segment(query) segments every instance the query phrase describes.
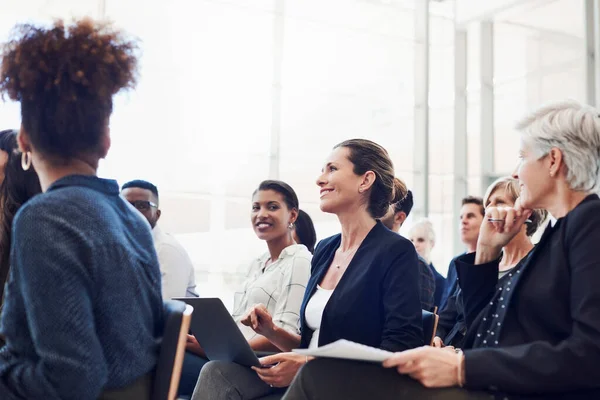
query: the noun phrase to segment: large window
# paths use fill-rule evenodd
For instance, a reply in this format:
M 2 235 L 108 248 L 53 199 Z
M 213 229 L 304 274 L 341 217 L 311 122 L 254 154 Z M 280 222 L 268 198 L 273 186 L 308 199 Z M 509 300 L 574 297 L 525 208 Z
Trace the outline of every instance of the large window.
M 201 0 L 197 1 L 87 0 L 4 0 L 0 17 L 0 40 L 17 21 L 50 22 L 53 18 L 103 14 L 139 38 L 142 52 L 141 73 L 137 90 L 118 95 L 111 123 L 112 149 L 100 168 L 100 176 L 116 178 L 120 183 L 137 178 L 150 180 L 159 186 L 163 214 L 160 224 L 184 244 L 195 264 L 199 289 L 203 296 L 221 295 L 227 302 L 250 260 L 267 250 L 264 243 L 256 239 L 249 222 L 250 196 L 260 181 L 271 177 L 285 180 L 297 190 L 301 205 L 314 219 L 319 240 L 339 231 L 337 218 L 319 211 L 316 180 L 325 157 L 336 143 L 352 137 L 370 138 L 388 148 L 398 175 L 411 186 L 422 171 L 415 171 L 415 131 L 415 74 L 422 66 L 415 64 L 415 0 Z M 543 102 L 566 97 L 584 100 L 585 52 L 583 34 L 583 1 L 554 0 L 514 2 L 500 13 L 485 16 L 494 22 L 494 175 L 511 173 L 517 152 L 518 136 L 512 126 L 525 111 Z M 429 211 L 438 238 L 432 260 L 443 274 L 453 253 L 452 244 L 458 225 L 452 203 L 456 184 L 454 172 L 454 1 L 430 1 L 429 130 Z M 481 142 L 480 30 L 474 21 L 467 28 L 467 140 L 468 194 L 483 194 Z M 0 104 L 0 127 L 19 127 L 19 109 L 15 103 Z M 410 217 L 400 233 L 407 234 L 414 220 Z
M 446 274 L 448 262 L 453 257 L 452 250 L 453 237 L 457 230 L 457 224 L 453 217 L 452 200 L 454 193 L 454 62 L 454 22 L 451 8 L 445 8 L 451 4 L 435 3 L 431 2 L 430 32 L 429 105 L 429 196 L 427 200 L 429 205 L 429 218 L 433 225 L 436 236 L 436 244 L 432 252 L 432 261 L 439 273 Z
M 162 229 L 174 233 L 187 249 L 195 265 L 199 292 L 204 296 L 217 295 L 230 302 L 241 273 L 253 258 L 266 251 L 266 246 L 254 236 L 249 220 L 251 194 L 261 180 L 276 176 L 296 188 L 302 207 L 314 218 L 319 240 L 340 230 L 336 217 L 319 212 L 316 180 L 325 157 L 336 143 L 352 137 L 370 138 L 388 148 L 399 176 L 410 185 L 413 179 L 414 95 L 414 1 L 328 0 L 254 0 L 146 1 L 138 0 L 36 1 L 37 7 L 14 0 L 8 0 L 0 17 L 0 31 L 3 36 L 16 21 L 50 22 L 53 18 L 103 14 L 140 39 L 142 53 L 141 72 L 137 90 L 118 95 L 111 123 L 112 149 L 100 166 L 100 176 L 116 178 L 120 183 L 137 178 L 153 181 L 161 191 Z M 431 84 L 432 114 L 431 181 L 437 197 L 452 195 L 452 72 L 445 68 L 452 56 L 452 6 L 432 4 Z M 447 206 L 437 198 L 430 201 L 438 235 L 437 264 L 447 264 L 445 242 L 451 243 Z M 19 126 L 18 106 L 10 103 L 0 105 L 1 126 Z
M 528 111 L 546 102 L 570 98 L 580 101 L 585 101 L 585 74 L 584 1 L 554 0 L 510 9 L 498 16 L 494 26 L 495 112 L 494 122 L 495 126 L 495 169 L 498 174 L 508 174 L 514 169 L 519 145 L 519 135 L 514 129 L 515 123 Z

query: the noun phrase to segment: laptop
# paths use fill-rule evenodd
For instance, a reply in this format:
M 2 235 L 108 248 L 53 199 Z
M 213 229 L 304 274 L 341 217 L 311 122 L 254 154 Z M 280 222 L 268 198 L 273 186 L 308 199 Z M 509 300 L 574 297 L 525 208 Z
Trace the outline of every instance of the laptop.
M 257 354 L 263 357 L 262 353 L 255 353 L 252 349 L 227 309 L 219 298 L 206 298 L 186 297 L 172 299 L 178 300 L 190 305 L 194 308 L 190 327 L 192 333 L 204 350 L 209 360 L 227 361 L 250 367 L 252 366 L 261 367 Z M 264 353 L 266 355 L 274 353 Z

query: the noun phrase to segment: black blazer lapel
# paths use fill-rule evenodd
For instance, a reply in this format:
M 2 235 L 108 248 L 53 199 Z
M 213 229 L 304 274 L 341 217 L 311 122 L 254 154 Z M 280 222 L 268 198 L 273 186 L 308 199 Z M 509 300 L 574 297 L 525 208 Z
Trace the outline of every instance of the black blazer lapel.
M 539 255 L 543 248 L 547 246 L 553 233 L 557 230 L 559 222 L 558 220 L 554 227 L 548 224 L 536 246 L 531 250 L 529 254 L 525 256 L 524 264 L 522 266 L 520 270 L 521 277 L 514 282 L 513 293 L 515 293 L 517 288 L 522 280 L 524 275 L 528 272 L 528 268 L 536 259 Z

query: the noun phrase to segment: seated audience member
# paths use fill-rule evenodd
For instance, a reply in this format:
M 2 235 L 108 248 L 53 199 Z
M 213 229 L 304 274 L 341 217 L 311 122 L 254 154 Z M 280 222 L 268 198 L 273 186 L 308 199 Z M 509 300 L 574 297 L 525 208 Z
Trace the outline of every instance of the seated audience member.
M 418 255 L 419 277 L 420 299 L 422 309 L 431 310 L 434 305 L 436 287 L 436 283 L 434 274 L 428 263 L 417 254 Z M 386 227 L 394 232 L 399 232 L 399 230 L 410 213 L 413 206 L 413 197 L 412 193 L 409 189 L 406 197 L 395 203 L 390 206 L 385 216 L 380 219 Z
M 18 138 L 23 170 L 35 167 L 43 193 L 32 198 L 20 208 L 13 221 L 9 280 L 5 295 L 0 327 L 7 344 L 0 349 L 0 397 L 4 400 L 29 399 L 60 399 L 149 398 L 163 323 L 163 304 L 160 291 L 160 273 L 150 231 L 138 214 L 120 196 L 117 182 L 96 177 L 99 160 L 105 157 L 110 147 L 109 120 L 112 108 L 112 96 L 124 88 L 133 87 L 137 74 L 137 44 L 121 32 L 108 25 L 85 19 L 66 25 L 58 21 L 48 28 L 27 24 L 18 24 L 8 42 L 0 47 L 0 94 L 20 102 L 22 123 Z
M 323 240 L 317 246 L 312 262 L 312 274 L 305 293 L 300 315 L 300 335 L 277 327 L 272 321 L 271 315 L 263 305 L 253 306 L 244 322 L 285 352 L 260 359 L 263 365 L 277 364 L 271 368 L 248 368 L 228 362 L 210 362 L 203 368 L 192 399 L 252 399 L 259 398 L 289 385 L 299 369 L 309 358 L 290 352 L 294 348 L 313 348 L 344 339 L 391 351 L 410 349 L 423 344 L 423 337 L 418 288 L 418 273 L 416 251 L 409 241 L 390 231 L 378 219 L 388 211 L 389 205 L 406 196 L 406 186 L 394 176 L 393 165 L 386 150 L 374 142 L 354 138 L 338 144 L 327 160 L 317 181 L 320 191 L 320 207 L 322 211 L 338 215 L 341 225 L 341 233 Z
M 414 203 L 412 191 L 408 190 L 405 198 L 391 205 L 386 213 L 380 220 L 386 227 L 394 232 L 398 232 L 408 217 L 412 209 Z
M 445 345 L 462 348 L 467 329 L 463 307 L 462 294 L 460 288 L 449 298 L 444 308 L 439 315 L 439 321 L 434 345 L 441 347 Z M 502 257 L 499 263 L 499 281 L 517 266 L 533 248 L 531 237 L 545 219 L 547 214 L 545 210 L 535 210 L 520 230 L 503 249 Z M 514 207 L 515 202 L 519 196 L 519 181 L 511 177 L 501 177 L 489 186 L 484 197 L 485 207 Z
M 2 305 L 2 301 L 4 297 L 4 290 L 9 274 L 10 266 L 9 259 L 11 243 L 11 229 L 13 220 L 16 213 L 21 206 L 32 197 L 41 192 L 39 180 L 33 168 L 29 168 L 26 172 L 21 165 L 21 155 L 18 151 L 17 138 L 17 131 L 9 130 L 0 131 L 0 152 L 2 160 L 0 168 L 0 175 L 4 176 L 0 184 L 0 310 Z M 0 344 L 3 344 L 1 337 Z
M 305 245 L 311 254 L 314 253 L 314 249 L 316 242 L 317 238 L 315 228 L 313 222 L 311 218 L 306 212 L 302 210 L 298 210 L 298 216 L 294 226 L 293 234 L 293 238 L 296 243 Z
M 463 254 L 475 252 L 480 228 L 485 213 L 482 198 L 474 196 L 468 196 L 462 199 L 462 204 L 459 216 L 460 221 L 459 226 L 460 239 L 466 248 L 466 252 L 452 259 L 449 265 L 447 274 L 446 285 L 440 304 L 440 308 L 444 308 L 449 297 L 455 294 L 458 286 L 457 279 L 457 274 L 455 264 L 455 260 Z
M 435 234 L 432 223 L 426 219 L 422 219 L 414 224 L 409 231 L 408 238 L 414 245 L 418 254 L 431 271 L 435 280 L 435 287 L 433 305 L 439 308 L 442 296 L 445 288 L 446 280 L 434 267 L 431 260 L 431 252 L 435 244 Z
M 594 193 L 598 190 L 600 163 L 600 119 L 598 110 L 572 101 L 542 106 L 519 123 L 518 128 L 522 132 L 518 166 L 514 176 L 520 182 L 520 196 L 513 206 L 488 207 L 480 232 L 476 252 L 459 257 L 456 262 L 468 329 L 464 353 L 429 347 L 399 352 L 384 362 L 385 370 L 378 366 L 339 361 L 317 360 L 303 368 L 286 395 L 285 399 L 428 399 L 432 398 L 455 399 L 523 398 L 530 396 L 546 399 L 600 399 L 600 370 L 596 367 L 600 356 L 600 294 L 597 283 L 600 279 L 600 254 L 596 247 L 600 241 L 600 198 Z M 535 209 L 547 209 L 557 220 L 554 226 L 548 225 L 539 242 L 524 260 L 499 281 L 498 275 L 502 249 L 521 231 Z
M 152 230 L 153 239 L 159 261 L 162 280 L 162 295 L 165 300 L 177 297 L 197 297 L 194 266 L 187 252 L 173 235 L 163 232 L 157 223 L 162 214 L 159 205 L 159 196 L 157 187 L 151 183 L 143 180 L 136 180 L 125 183 L 122 187 L 121 195 L 141 213 L 149 223 Z
M 299 323 L 299 314 L 306 286 L 310 276 L 311 254 L 304 244 L 297 244 L 293 238 L 293 231 L 298 228 L 299 203 L 295 191 L 283 181 L 268 180 L 261 183 L 253 194 L 250 216 L 250 221 L 257 237 L 265 241 L 268 251 L 254 260 L 249 266 L 246 278 L 239 292 L 235 294 L 233 316 L 252 349 L 259 351 L 279 351 L 276 347 L 267 339 L 240 322 L 249 308 L 257 304 L 266 304 L 267 311 L 273 316 L 273 323 L 277 328 L 297 334 Z M 181 396 L 190 396 L 197 382 L 201 368 L 209 361 L 194 336 L 188 336 L 188 351 L 185 358 L 182 378 L 179 391 Z

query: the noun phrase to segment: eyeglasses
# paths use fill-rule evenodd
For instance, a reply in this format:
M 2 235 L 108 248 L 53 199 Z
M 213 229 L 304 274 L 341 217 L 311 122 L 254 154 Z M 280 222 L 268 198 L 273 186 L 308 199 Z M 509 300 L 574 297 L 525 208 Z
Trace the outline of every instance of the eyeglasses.
M 141 200 L 137 200 L 135 201 L 130 201 L 130 204 L 134 206 L 137 210 L 143 211 L 147 210 L 151 207 L 158 208 L 158 205 L 152 202 L 148 201 Z

